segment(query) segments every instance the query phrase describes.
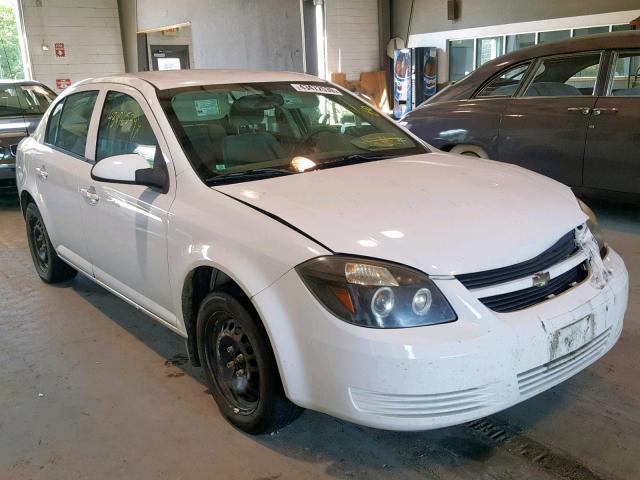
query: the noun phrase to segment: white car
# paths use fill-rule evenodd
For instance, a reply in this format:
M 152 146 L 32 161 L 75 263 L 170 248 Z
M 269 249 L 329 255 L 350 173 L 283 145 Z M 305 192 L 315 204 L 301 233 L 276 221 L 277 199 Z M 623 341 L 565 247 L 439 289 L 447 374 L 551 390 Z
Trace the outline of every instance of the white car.
M 510 165 L 435 151 L 363 101 L 335 85 L 304 74 L 242 71 L 182 71 L 144 73 L 84 81 L 66 90 L 49 109 L 35 134 L 19 144 L 17 177 L 31 251 L 38 274 L 46 283 L 68 280 L 79 271 L 185 338 L 192 362 L 202 365 L 220 411 L 238 428 L 254 433 L 276 430 L 293 419 L 302 406 L 364 425 L 393 430 L 424 430 L 462 423 L 509 407 L 564 381 L 605 354 L 620 337 L 628 296 L 628 274 L 620 257 L 599 239 L 595 226 L 569 188 L 542 176 Z

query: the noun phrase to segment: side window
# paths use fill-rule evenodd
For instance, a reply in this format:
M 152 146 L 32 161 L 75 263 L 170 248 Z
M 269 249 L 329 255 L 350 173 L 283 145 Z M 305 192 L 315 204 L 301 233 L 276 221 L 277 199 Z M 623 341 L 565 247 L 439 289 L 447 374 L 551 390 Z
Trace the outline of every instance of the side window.
M 107 95 L 100 120 L 97 141 L 96 162 L 115 155 L 132 154 L 138 154 L 143 156 L 152 167 L 156 150 L 157 141 L 150 125 L 142 109 L 136 100 L 126 94 L 110 90 Z
M 599 52 L 590 54 L 555 57 L 544 59 L 540 65 L 532 82 L 527 89 L 524 96 L 566 97 L 575 96 L 593 96 L 599 69 L 601 56 Z
M 70 95 L 65 99 L 62 107 L 55 137 L 51 143 L 60 148 L 67 151 L 84 157 L 87 138 L 87 134 L 92 113 L 98 93 L 97 91 L 86 91 Z M 57 113 L 58 107 L 57 105 L 50 122 L 54 121 L 54 118 Z M 47 137 L 48 141 L 52 132 L 50 128 Z M 54 128 L 53 122 L 49 127 Z
M 56 140 L 58 132 L 60 118 L 64 104 L 64 99 L 57 103 L 52 112 L 49 116 L 45 138 L 45 142 L 52 145 L 55 145 Z
M 611 83 L 611 89 L 610 96 L 640 96 L 640 51 L 634 52 L 619 52 L 615 66 Z
M 510 97 L 514 95 L 529 68 L 530 64 L 528 62 L 527 64 L 515 66 L 506 70 L 502 73 L 492 79 L 476 96 L 477 98 L 490 97 Z

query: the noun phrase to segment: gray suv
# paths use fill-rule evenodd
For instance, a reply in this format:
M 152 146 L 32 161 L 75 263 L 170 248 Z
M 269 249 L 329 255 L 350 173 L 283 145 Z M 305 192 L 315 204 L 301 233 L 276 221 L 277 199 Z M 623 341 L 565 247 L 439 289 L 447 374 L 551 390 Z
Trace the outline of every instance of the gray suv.
M 16 192 L 15 165 L 15 155 L 17 146 L 21 139 L 31 134 L 38 125 L 43 114 L 56 96 L 54 92 L 39 82 L 21 80 L 23 81 L 0 81 L 0 194 L 7 192 Z
M 571 186 L 579 193 L 637 200 L 640 194 L 640 32 L 624 32 L 578 38 L 526 48 L 495 59 L 433 97 L 401 120 L 409 129 L 432 145 L 443 150 L 513 163 L 541 173 Z

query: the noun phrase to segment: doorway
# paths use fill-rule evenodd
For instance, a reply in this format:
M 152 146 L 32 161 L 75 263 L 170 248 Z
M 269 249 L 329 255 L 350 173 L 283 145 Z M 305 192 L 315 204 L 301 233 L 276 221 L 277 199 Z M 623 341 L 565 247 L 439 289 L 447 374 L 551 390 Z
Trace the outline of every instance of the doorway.
M 152 65 L 152 70 L 157 71 L 190 69 L 189 50 L 189 45 L 151 45 L 150 49 Z

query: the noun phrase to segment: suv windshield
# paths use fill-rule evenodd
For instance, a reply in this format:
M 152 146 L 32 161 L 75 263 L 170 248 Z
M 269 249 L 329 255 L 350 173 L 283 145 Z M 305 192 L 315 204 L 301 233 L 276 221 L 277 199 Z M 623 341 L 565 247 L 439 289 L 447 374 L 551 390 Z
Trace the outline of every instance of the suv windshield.
M 425 147 L 410 137 L 387 118 L 356 98 L 334 87 L 319 83 L 274 82 L 179 88 L 159 92 L 160 101 L 185 152 L 198 175 L 207 183 L 227 183 L 279 175 L 298 173 L 303 171 L 428 152 Z
M 0 117 L 7 117 L 23 115 L 39 115 L 44 113 L 55 98 L 56 94 L 40 85 L 4 85 L 0 87 Z

